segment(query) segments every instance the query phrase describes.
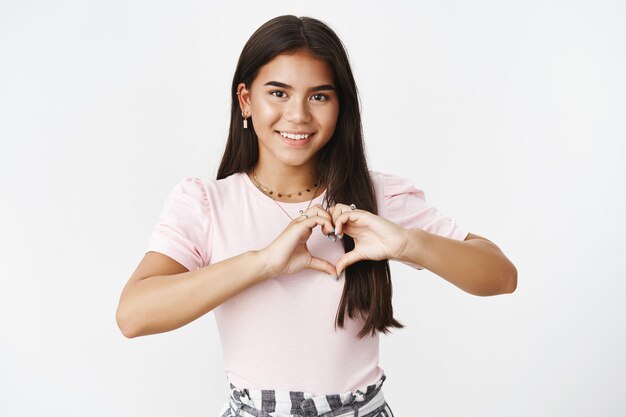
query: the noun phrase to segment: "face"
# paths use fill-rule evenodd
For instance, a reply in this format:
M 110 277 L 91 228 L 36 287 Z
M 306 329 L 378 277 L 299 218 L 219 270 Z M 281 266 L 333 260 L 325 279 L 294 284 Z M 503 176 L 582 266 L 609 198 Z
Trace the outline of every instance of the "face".
M 315 155 L 331 139 L 337 121 L 339 106 L 332 70 L 328 63 L 314 57 L 307 52 L 279 55 L 261 68 L 251 86 L 238 85 L 239 101 L 243 112 L 250 116 L 259 144 L 259 165 L 270 166 L 287 165 L 297 167 L 313 164 Z

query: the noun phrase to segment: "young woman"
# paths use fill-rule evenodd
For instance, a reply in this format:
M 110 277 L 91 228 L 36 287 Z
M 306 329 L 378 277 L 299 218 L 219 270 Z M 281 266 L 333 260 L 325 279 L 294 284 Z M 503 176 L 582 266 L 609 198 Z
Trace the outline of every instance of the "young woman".
M 369 170 L 364 153 L 357 90 L 344 47 L 334 32 L 318 19 L 286 15 L 265 22 L 244 45 L 233 79 L 230 131 L 216 180 L 186 177 L 171 192 L 150 240 L 147 252 L 123 290 L 117 312 L 118 325 L 125 336 L 133 337 L 175 330 L 212 310 L 216 316 L 231 394 L 218 416 L 353 416 L 393 416 L 381 392 L 385 374 L 378 364 L 378 333 L 404 327 L 393 315 L 389 259 L 403 262 L 417 269 L 426 268 L 467 292 L 483 296 L 514 292 L 516 286 L 517 270 L 495 244 L 468 231 L 425 202 L 424 193 L 403 177 Z

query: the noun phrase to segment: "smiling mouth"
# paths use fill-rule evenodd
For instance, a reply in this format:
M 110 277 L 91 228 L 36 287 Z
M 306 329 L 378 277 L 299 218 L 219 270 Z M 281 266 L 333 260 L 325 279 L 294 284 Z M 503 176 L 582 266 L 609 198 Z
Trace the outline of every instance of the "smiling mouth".
M 275 131 L 284 138 L 297 141 L 301 140 L 305 140 L 314 135 L 316 133 L 292 133 L 280 131 Z

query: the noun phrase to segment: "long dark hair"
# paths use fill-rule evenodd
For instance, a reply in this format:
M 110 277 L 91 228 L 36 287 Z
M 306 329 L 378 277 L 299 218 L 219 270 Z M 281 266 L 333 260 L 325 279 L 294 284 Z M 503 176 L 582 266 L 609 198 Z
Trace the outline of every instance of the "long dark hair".
M 224 153 L 217 174 L 218 180 L 240 172 L 249 173 L 256 164 L 259 156 L 257 137 L 253 128 L 243 129 L 241 112 L 236 92 L 239 83 L 245 83 L 248 88 L 257 76 L 259 69 L 278 55 L 306 49 L 314 56 L 327 62 L 333 70 L 335 86 L 339 99 L 339 113 L 333 136 L 317 155 L 317 169 L 321 184 L 328 184 L 325 199 L 327 205 L 332 205 L 336 202 L 349 202 L 364 210 L 377 214 L 378 210 L 373 186 L 370 177 L 364 150 L 358 93 L 345 48 L 335 32 L 323 22 L 313 18 L 284 15 L 269 20 L 255 31 L 243 48 L 234 74 L 231 91 L 232 95 L 230 129 Z M 392 299 L 392 285 L 388 260 L 363 260 L 349 266 L 345 271 L 346 281 L 334 324 L 343 328 L 346 309 L 350 318 L 354 318 L 359 313 L 364 320 L 364 325 L 358 335 L 360 339 L 369 333 L 375 335 L 376 330 L 388 334 L 389 327 L 404 328 L 393 316 Z M 346 253 L 354 248 L 354 240 L 345 234 L 342 243 Z

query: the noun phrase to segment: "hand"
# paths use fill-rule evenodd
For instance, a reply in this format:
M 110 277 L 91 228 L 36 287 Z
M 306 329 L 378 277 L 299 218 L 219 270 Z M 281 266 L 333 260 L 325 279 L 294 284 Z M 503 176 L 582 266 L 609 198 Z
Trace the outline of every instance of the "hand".
M 306 244 L 313 230 L 319 224 L 322 228 L 322 232 L 326 234 L 332 234 L 334 230 L 330 214 L 318 203 L 304 212 L 308 217 L 302 215 L 293 219 L 279 236 L 265 248 L 259 251 L 264 257 L 270 276 L 292 274 L 306 268 L 317 270 L 338 277 L 335 266 L 323 259 L 311 256 Z
M 358 209 L 353 210 L 346 204 L 337 204 L 328 210 L 332 218 L 336 235 L 341 238 L 344 232 L 354 239 L 355 246 L 353 250 L 346 253 L 339 258 L 335 266 L 338 275 L 350 265 L 364 259 L 375 260 L 392 259 L 397 258 L 404 248 L 408 239 L 408 230 L 384 218 L 367 211 Z

